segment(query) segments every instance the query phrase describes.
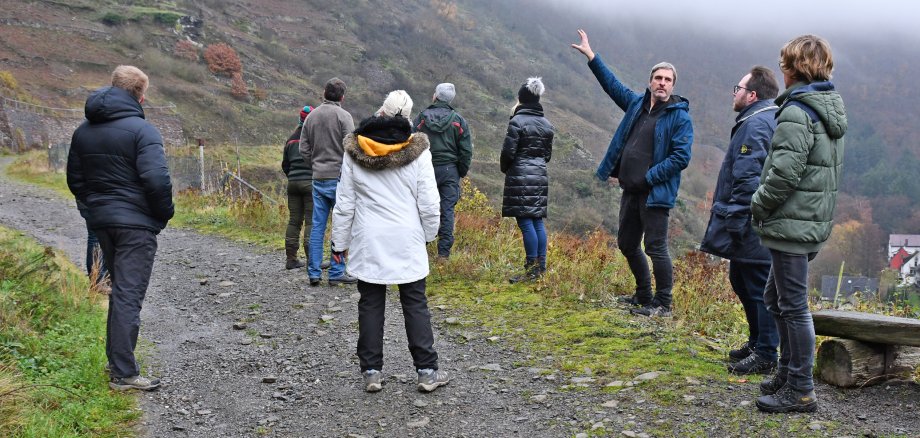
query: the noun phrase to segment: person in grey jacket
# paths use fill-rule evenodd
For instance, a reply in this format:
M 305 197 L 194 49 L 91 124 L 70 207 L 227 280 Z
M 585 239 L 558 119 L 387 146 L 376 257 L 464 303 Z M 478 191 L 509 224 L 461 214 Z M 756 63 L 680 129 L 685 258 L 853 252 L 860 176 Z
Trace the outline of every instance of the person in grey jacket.
M 149 83 L 147 75 L 134 66 L 119 66 L 112 72 L 112 85 L 98 89 L 89 96 L 85 105 L 86 119 L 73 133 L 67 166 L 67 184 L 78 201 L 88 207 L 88 224 L 98 238 L 111 279 L 106 336 L 106 353 L 110 375 L 110 387 L 116 390 L 140 389 L 150 390 L 160 386 L 160 379 L 142 377 L 134 354 L 140 326 L 140 312 L 147 289 L 157 248 L 157 236 L 174 214 L 171 181 L 161 135 L 155 127 L 145 120 L 142 105 Z
M 751 198 L 759 185 L 760 177 L 776 124 L 775 115 L 778 108 L 772 100 L 778 95 L 778 84 L 772 70 L 762 66 L 755 66 L 733 88 L 733 110 L 738 112 L 713 195 L 710 221 L 701 244 L 701 250 L 729 260 L 729 280 L 744 309 L 749 328 L 749 338 L 743 346 L 729 352 L 728 370 L 735 374 L 769 373 L 776 368 L 778 335 L 774 319 L 765 306 L 763 294 L 771 263 L 770 255 L 752 228 L 750 205 Z
M 520 88 L 518 94 L 518 103 L 514 108 L 500 156 L 500 169 L 505 175 L 502 210 L 502 217 L 515 217 L 522 234 L 525 253 L 524 274 L 510 278 L 511 283 L 535 279 L 543 275 L 546 269 L 547 238 L 543 219 L 547 216 L 549 187 L 547 165 L 551 158 L 554 135 L 554 128 L 544 116 L 544 112 L 539 100 L 545 89 L 541 78 L 529 78 Z
M 312 225 L 309 244 L 308 273 L 310 286 L 317 286 L 321 283 L 324 238 L 328 220 L 336 201 L 336 191 L 341 171 L 344 151 L 343 138 L 354 130 L 354 121 L 351 115 L 341 107 L 346 91 L 346 84 L 338 78 L 332 78 L 325 85 L 323 103 L 311 112 L 306 119 L 302 130 L 299 149 L 304 161 L 310 163 L 313 173 L 312 179 L 313 203 Z M 330 253 L 330 266 L 328 274 L 328 283 L 332 285 L 357 283 L 357 279 L 345 273 L 345 262 L 332 260 Z

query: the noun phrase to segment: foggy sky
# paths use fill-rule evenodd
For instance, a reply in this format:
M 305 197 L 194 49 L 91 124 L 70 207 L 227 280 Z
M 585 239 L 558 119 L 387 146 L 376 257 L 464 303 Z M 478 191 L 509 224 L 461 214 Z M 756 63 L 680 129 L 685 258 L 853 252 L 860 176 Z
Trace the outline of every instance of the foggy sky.
M 901 36 L 916 35 L 916 29 L 920 15 L 920 5 L 909 2 L 889 0 L 864 1 L 860 2 L 844 1 L 773 0 L 757 2 L 742 2 L 723 0 L 660 0 L 656 1 L 630 0 L 546 0 L 557 6 L 562 5 L 600 17 L 619 18 L 641 18 L 647 20 L 660 20 L 663 24 L 690 27 L 696 30 L 707 30 L 713 33 L 763 35 L 787 34 L 796 35 L 808 33 L 853 36 L 863 36 L 871 39 L 894 34 Z

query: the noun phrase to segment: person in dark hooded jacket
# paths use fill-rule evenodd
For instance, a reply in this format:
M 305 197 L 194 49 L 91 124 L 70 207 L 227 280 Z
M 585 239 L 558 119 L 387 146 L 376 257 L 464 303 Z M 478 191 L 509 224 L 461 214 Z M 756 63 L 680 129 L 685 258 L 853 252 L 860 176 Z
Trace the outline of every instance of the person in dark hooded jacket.
M 441 201 L 437 249 L 439 258 L 445 259 L 449 258 L 454 242 L 454 209 L 461 195 L 460 180 L 466 176 L 470 168 L 473 149 L 470 130 L 465 120 L 450 104 L 456 95 L 454 83 L 442 83 L 437 85 L 432 99 L 433 103 L 416 117 L 413 122 L 413 132 L 425 133 L 430 140 L 430 148 Z
M 301 268 L 307 266 L 297 258 L 298 249 L 300 245 L 302 227 L 304 236 L 303 244 L 305 256 L 309 258 L 309 239 L 312 227 L 312 212 L 313 208 L 312 189 L 312 166 L 304 160 L 299 150 L 299 145 L 304 121 L 313 108 L 305 105 L 300 112 L 300 121 L 298 126 L 286 142 L 283 153 L 282 169 L 288 180 L 287 188 L 289 219 L 285 234 L 286 270 Z
M 729 371 L 735 374 L 770 373 L 776 366 L 777 356 L 776 351 L 779 341 L 775 321 L 766 308 L 763 295 L 771 263 L 770 253 L 761 243 L 752 226 L 750 208 L 751 197 L 758 187 L 763 166 L 776 125 L 775 118 L 777 107 L 773 101 L 778 92 L 778 84 L 772 70 L 762 66 L 754 66 L 733 89 L 733 109 L 738 113 L 714 192 L 710 221 L 701 244 L 701 250 L 729 260 L 729 280 L 744 309 L 749 328 L 749 338 L 743 346 L 729 352 Z
M 775 101 L 778 106 L 777 125 L 760 179 L 761 184 L 752 197 L 751 210 L 755 230 L 771 254 L 772 264 L 764 294 L 766 306 L 776 320 L 780 341 L 780 359 L 775 376 L 761 383 L 760 388 L 763 395 L 756 400 L 757 409 L 768 412 L 814 412 L 818 403 L 814 390 L 813 369 L 816 340 L 812 316 L 809 310 L 807 280 L 809 260 L 813 259 L 831 234 L 844 152 L 844 136 L 847 130 L 847 118 L 842 98 L 830 81 L 834 63 L 828 41 L 813 35 L 803 35 L 785 43 L 780 52 L 780 66 L 786 88 Z
M 522 232 L 525 253 L 524 274 L 512 277 L 509 282 L 514 283 L 529 279 L 535 279 L 543 274 L 546 269 L 547 238 L 543 219 L 547 216 L 549 183 L 547 164 L 551 158 L 554 135 L 554 128 L 544 116 L 543 108 L 539 102 L 541 96 L 545 88 L 540 78 L 529 78 L 520 88 L 518 94 L 518 103 L 514 108 L 500 156 L 500 169 L 505 175 L 502 209 L 502 217 L 515 217 Z
M 137 389 L 150 390 L 159 386 L 160 380 L 142 377 L 134 355 L 140 324 L 140 312 L 149 281 L 157 247 L 157 235 L 173 216 L 172 186 L 161 135 L 156 128 L 145 120 L 142 106 L 149 82 L 146 74 L 134 66 L 118 66 L 112 74 L 112 85 L 98 89 L 90 95 L 85 104 L 85 120 L 73 133 L 67 166 L 67 183 L 77 200 L 88 207 L 88 225 L 97 235 L 111 279 L 106 339 L 106 352 L 110 374 L 110 387 L 117 390 Z

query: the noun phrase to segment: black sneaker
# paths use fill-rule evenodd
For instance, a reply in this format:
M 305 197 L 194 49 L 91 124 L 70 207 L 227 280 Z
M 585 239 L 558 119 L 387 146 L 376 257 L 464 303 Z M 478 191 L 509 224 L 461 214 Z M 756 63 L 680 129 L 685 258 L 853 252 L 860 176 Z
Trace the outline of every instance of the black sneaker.
M 786 382 L 785 376 L 774 375 L 772 378 L 766 379 L 761 382 L 759 386 L 761 394 L 766 395 L 771 395 L 775 394 L 778 390 L 784 386 Z
M 344 285 L 356 284 L 359 280 L 357 278 L 347 274 L 345 274 L 340 277 L 328 279 L 329 286 Z
M 650 300 L 647 302 L 641 302 L 635 294 L 627 297 L 625 296 L 618 297 L 617 300 L 620 303 L 635 307 L 642 307 L 650 304 Z
M 738 362 L 748 357 L 754 353 L 753 347 L 749 341 L 738 348 L 729 351 L 728 355 L 730 363 Z
M 727 368 L 730 373 L 737 375 L 760 374 L 768 374 L 773 372 L 777 366 L 776 361 L 765 360 L 755 353 L 751 353 L 749 356 L 738 362 L 729 364 Z
M 654 304 L 650 304 L 639 308 L 630 309 L 630 313 L 640 315 L 651 317 L 671 317 L 672 313 L 670 309 L 666 307 Z
M 285 269 L 290 270 L 301 268 L 305 267 L 307 265 L 301 261 L 297 259 L 290 259 L 288 260 L 287 260 L 285 265 Z
M 320 285 L 321 279 L 319 278 L 311 278 L 313 277 L 309 278 L 309 283 L 311 287 L 315 287 Z
M 773 395 L 766 395 L 758 397 L 755 404 L 762 411 L 772 413 L 803 412 L 816 412 L 818 403 L 814 390 L 803 393 L 796 390 L 787 383 Z

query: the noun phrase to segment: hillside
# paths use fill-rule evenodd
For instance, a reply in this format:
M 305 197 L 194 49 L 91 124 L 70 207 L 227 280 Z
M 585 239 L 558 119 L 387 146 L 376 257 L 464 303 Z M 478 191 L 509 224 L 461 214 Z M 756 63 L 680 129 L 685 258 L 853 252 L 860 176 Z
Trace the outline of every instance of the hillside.
M 555 2 L 513 0 L 500 2 L 481 0 L 342 1 L 334 8 L 319 0 L 217 0 L 6 1 L 0 15 L 0 58 L 26 95 L 48 107 L 80 108 L 88 90 L 105 83 L 113 65 L 132 62 L 152 76 L 148 105 L 174 105 L 186 139 L 204 138 L 208 144 L 225 143 L 248 145 L 280 144 L 295 122 L 297 107 L 319 103 L 322 83 L 336 75 L 350 84 L 344 107 L 358 120 L 372 113 L 389 90 L 405 88 L 416 100 L 416 111 L 426 106 L 435 84 L 449 80 L 458 86 L 455 105 L 470 122 L 476 148 L 472 179 L 497 203 L 503 182 L 495 161 L 517 87 L 527 76 L 543 76 L 548 90 L 543 103 L 559 133 L 551 169 L 551 227 L 582 233 L 600 224 L 614 231 L 618 191 L 597 183 L 590 175 L 622 114 L 601 91 L 579 55 L 569 47 L 579 26 L 588 29 L 594 48 L 612 65 L 625 83 L 639 90 L 646 84 L 649 65 L 666 58 L 680 69 L 676 92 L 690 100 L 695 129 L 694 157 L 684 179 L 680 206 L 674 211 L 676 240 L 681 247 L 692 247 L 702 233 L 707 214 L 707 202 L 732 123 L 730 88 L 753 63 L 773 65 L 781 44 L 793 36 L 759 31 L 753 38 L 728 37 L 717 29 L 690 22 L 678 29 L 607 13 L 589 14 Z M 836 82 L 848 105 L 849 124 L 846 189 L 854 207 L 843 206 L 848 219 L 875 221 L 883 232 L 920 232 L 920 214 L 911 206 L 920 201 L 920 166 L 906 165 L 917 161 L 915 89 L 898 87 L 914 69 L 917 48 L 908 41 L 858 38 L 843 31 L 829 35 L 837 60 Z M 217 43 L 228 43 L 240 56 L 248 98 L 233 98 L 229 76 L 211 74 L 200 56 L 204 48 Z M 198 61 L 184 59 L 175 49 L 181 39 L 200 44 Z M 868 199 L 868 216 L 860 203 Z

